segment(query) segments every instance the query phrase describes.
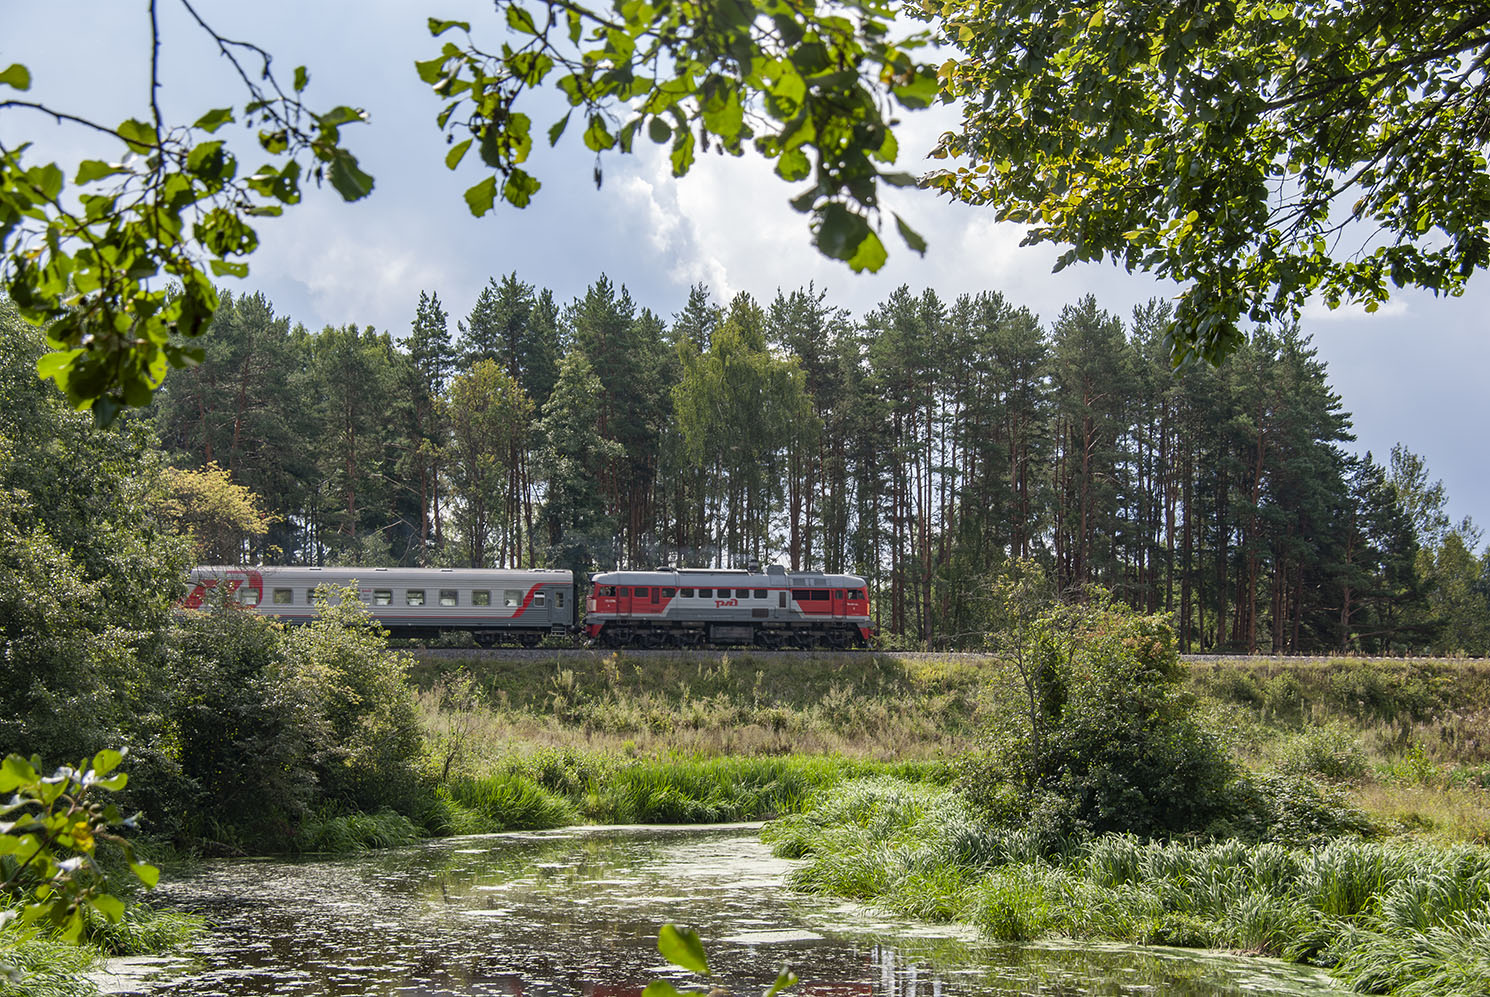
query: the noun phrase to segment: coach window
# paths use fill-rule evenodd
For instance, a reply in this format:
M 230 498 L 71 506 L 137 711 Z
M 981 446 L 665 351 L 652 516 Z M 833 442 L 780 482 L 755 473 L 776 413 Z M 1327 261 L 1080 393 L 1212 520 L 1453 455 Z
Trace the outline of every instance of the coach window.
M 373 592 L 373 606 L 390 606 L 393 600 L 392 589 L 375 589 Z
M 293 603 L 293 589 L 285 588 L 274 588 L 272 597 L 273 603 L 277 605 L 287 605 Z
M 250 588 L 245 586 L 240 588 L 236 594 L 238 600 L 241 604 L 249 606 L 256 606 L 259 602 L 260 591 L 256 589 Z
M 411 606 L 423 606 L 425 603 L 425 590 L 406 590 L 406 605 Z
M 754 598 L 759 599 L 767 599 L 767 591 L 763 589 L 756 589 L 754 592 Z
M 709 599 L 713 597 L 713 590 L 709 588 L 701 588 L 699 591 L 699 598 Z
M 443 607 L 454 607 L 458 605 L 458 594 L 456 590 L 439 590 L 439 605 Z
M 471 604 L 474 606 L 491 606 L 491 590 L 473 590 L 471 593 Z
M 534 594 L 532 601 L 533 606 L 538 607 L 543 607 L 545 604 L 545 593 L 540 591 Z
M 556 592 L 556 606 L 559 608 L 563 608 L 565 604 L 565 593 L 561 590 Z
M 521 606 L 523 598 L 523 594 L 522 590 L 506 589 L 503 595 L 503 604 L 505 608 L 517 608 Z

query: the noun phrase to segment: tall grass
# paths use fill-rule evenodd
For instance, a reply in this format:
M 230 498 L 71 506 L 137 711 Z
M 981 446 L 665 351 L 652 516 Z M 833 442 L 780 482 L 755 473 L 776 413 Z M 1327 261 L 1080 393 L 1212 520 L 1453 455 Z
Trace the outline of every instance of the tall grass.
M 384 810 L 376 813 L 326 814 L 306 820 L 290 843 L 292 850 L 300 852 L 345 853 L 365 850 L 397 847 L 414 843 L 422 837 L 419 826 L 407 817 L 390 810 Z
M 156 909 L 140 904 L 129 904 L 120 922 L 110 922 L 98 913 L 89 916 L 79 943 L 63 942 L 49 935 L 44 927 L 26 925 L 19 917 L 0 924 L 0 966 L 11 968 L 12 975 L 0 974 L 0 997 L 93 997 L 99 991 L 86 974 L 107 956 L 156 954 L 176 949 L 204 930 L 201 917 Z
M 795 888 L 867 900 L 921 919 L 973 922 L 995 940 L 1026 941 L 1050 935 L 1236 949 L 1328 966 L 1346 985 L 1371 993 L 1455 996 L 1490 991 L 1490 849 L 1467 845 L 1444 847 L 1408 840 L 1376 841 L 1343 836 L 1314 849 L 1232 840 L 1211 843 L 1149 842 L 1115 834 L 1084 842 L 1041 841 L 1027 832 L 980 826 L 960 798 L 946 789 L 883 778 L 851 781 L 824 795 L 814 809 L 773 822 L 764 832 L 779 854 L 806 858 L 790 877 Z

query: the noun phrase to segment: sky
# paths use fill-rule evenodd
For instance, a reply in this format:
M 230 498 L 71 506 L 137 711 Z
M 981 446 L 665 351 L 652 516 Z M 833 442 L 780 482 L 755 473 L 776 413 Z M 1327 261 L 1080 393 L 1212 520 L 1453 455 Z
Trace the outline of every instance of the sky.
M 501 205 L 492 216 L 472 218 L 461 196 L 481 176 L 475 155 L 455 174 L 443 167 L 446 147 L 434 119 L 442 104 L 418 78 L 412 64 L 439 51 L 424 25 L 428 15 L 469 20 L 488 50 L 500 43 L 500 25 L 489 4 L 463 0 L 318 0 L 196 1 L 197 10 L 224 36 L 253 41 L 269 50 L 285 79 L 302 63 L 311 73 L 307 102 L 321 109 L 344 103 L 367 109 L 370 124 L 345 128 L 343 137 L 377 183 L 370 199 L 346 205 L 329 189 L 311 192 L 282 218 L 263 220 L 248 279 L 224 283 L 237 292 L 263 291 L 279 313 L 313 328 L 352 323 L 405 334 L 421 291 L 437 291 L 454 322 L 467 314 L 485 281 L 511 272 L 567 303 L 603 273 L 665 319 L 682 309 L 691 285 L 705 283 L 721 304 L 742 290 L 762 301 L 813 282 L 836 305 L 862 315 L 903 284 L 944 297 L 993 289 L 1051 322 L 1065 305 L 1090 292 L 1107 311 L 1126 317 L 1136 303 L 1176 294 L 1176 287 L 1105 264 L 1081 265 L 1053 274 L 1054 248 L 1020 248 L 1021 228 L 992 221 L 991 211 L 954 204 L 923 190 L 892 191 L 885 200 L 929 241 L 924 259 L 906 248 L 888 225 L 889 262 L 877 275 L 857 274 L 815 252 L 805 217 L 786 204 L 795 191 L 758 159 L 704 156 L 686 178 L 672 179 L 664 148 L 639 138 L 635 156 L 606 155 L 601 189 L 592 182 L 593 157 L 572 127 L 553 151 L 539 138 L 531 169 L 545 184 L 527 210 Z M 1375 314 L 1310 305 L 1301 318 L 1354 425 L 1356 452 L 1372 451 L 1380 462 L 1399 441 L 1425 458 L 1431 479 L 1444 481 L 1451 515 L 1490 527 L 1490 473 L 1483 436 L 1490 419 L 1489 275 L 1481 274 L 1462 299 L 1401 292 Z M 150 48 L 146 1 L 0 0 L 0 66 L 22 61 L 33 72 L 31 98 L 105 122 L 148 116 Z M 162 105 L 167 120 L 192 121 L 208 108 L 244 102 L 231 68 L 175 0 L 160 0 Z M 94 138 L 29 112 L 0 110 L 0 141 L 34 143 L 29 159 L 75 163 L 82 156 L 118 156 Z M 900 135 L 901 168 L 915 172 L 940 131 L 957 123 L 946 111 L 908 115 Z M 530 110 L 538 136 L 565 110 L 557 101 Z M 231 126 L 219 134 L 253 162 L 253 138 Z

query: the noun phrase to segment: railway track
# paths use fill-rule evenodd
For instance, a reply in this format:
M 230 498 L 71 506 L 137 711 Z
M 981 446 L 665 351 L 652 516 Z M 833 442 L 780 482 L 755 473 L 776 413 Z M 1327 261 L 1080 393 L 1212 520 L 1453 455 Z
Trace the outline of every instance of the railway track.
M 594 661 L 616 653 L 632 660 L 686 660 L 719 661 L 725 658 L 738 659 L 747 656 L 754 659 L 798 660 L 816 657 L 861 657 L 878 656 L 911 661 L 957 661 L 973 663 L 994 660 L 996 655 L 980 652 L 840 650 L 765 650 L 749 647 L 717 649 L 491 648 L 433 648 L 409 647 L 404 649 L 418 658 L 426 660 L 549 661 Z M 1366 662 L 1420 662 L 1463 660 L 1426 657 L 1353 657 L 1337 655 L 1278 656 L 1234 654 L 1181 654 L 1181 661 L 1200 664 L 1236 663 L 1290 665 L 1322 664 L 1344 660 Z

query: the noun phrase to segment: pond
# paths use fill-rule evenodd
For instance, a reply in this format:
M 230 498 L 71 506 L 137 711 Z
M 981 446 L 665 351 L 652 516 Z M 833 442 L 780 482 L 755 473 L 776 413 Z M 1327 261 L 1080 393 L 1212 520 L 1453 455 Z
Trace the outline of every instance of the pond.
M 635 997 L 657 977 L 723 995 L 759 995 L 786 963 L 800 976 L 796 997 L 992 997 L 996 995 L 1314 995 L 1331 992 L 1326 976 L 1274 961 L 1179 950 L 1077 944 L 1012 946 L 991 943 L 953 927 L 902 922 L 856 905 L 788 893 L 781 884 L 792 863 L 772 856 L 753 825 L 705 828 L 592 828 L 446 839 L 407 849 L 336 858 L 215 863 L 158 890 L 157 902 L 205 915 L 213 926 L 184 960 L 116 961 L 100 984 L 116 993 L 238 997 L 273 994 L 318 997 L 502 995 L 506 997 Z M 654 946 L 658 927 L 668 921 L 694 926 L 704 940 L 715 975 L 706 983 L 665 963 Z

